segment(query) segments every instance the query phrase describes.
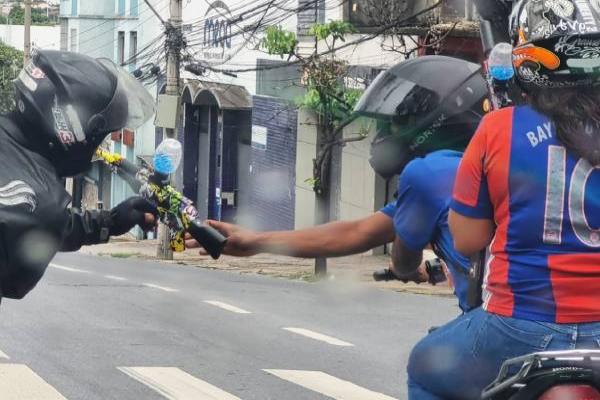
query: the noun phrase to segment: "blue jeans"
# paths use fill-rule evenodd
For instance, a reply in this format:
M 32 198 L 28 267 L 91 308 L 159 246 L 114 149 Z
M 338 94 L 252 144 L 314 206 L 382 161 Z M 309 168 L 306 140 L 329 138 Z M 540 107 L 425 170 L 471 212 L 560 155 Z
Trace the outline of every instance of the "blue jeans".
M 505 360 L 518 356 L 546 350 L 600 349 L 600 322 L 580 324 L 558 324 L 517 319 L 491 314 L 479 308 L 462 315 L 431 333 L 416 344 L 411 353 L 408 365 L 408 391 L 410 400 L 471 399 L 479 399 L 482 391 L 497 375 L 501 365 Z

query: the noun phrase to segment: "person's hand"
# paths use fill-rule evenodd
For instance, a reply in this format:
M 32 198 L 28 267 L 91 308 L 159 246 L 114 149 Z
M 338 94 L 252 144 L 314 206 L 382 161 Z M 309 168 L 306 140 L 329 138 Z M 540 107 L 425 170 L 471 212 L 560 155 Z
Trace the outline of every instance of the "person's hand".
M 258 254 L 260 252 L 260 248 L 258 240 L 258 233 L 241 227 L 236 225 L 218 221 L 208 220 L 204 222 L 213 228 L 217 230 L 227 238 L 227 242 L 223 250 L 222 254 L 240 257 L 246 257 Z M 186 248 L 200 248 L 200 255 L 208 255 L 208 253 L 201 247 L 199 243 L 188 234 L 186 234 Z
M 419 284 L 424 282 L 428 282 L 429 276 L 426 270 L 425 262 L 422 262 L 416 270 L 408 274 L 404 274 L 397 271 L 394 267 L 393 263 L 390 263 L 390 270 L 393 272 L 397 279 L 405 283 L 412 282 Z
M 139 196 L 134 196 L 122 202 L 110 210 L 109 234 L 112 236 L 118 236 L 124 234 L 130 230 L 138 224 L 144 231 L 154 228 L 156 221 L 157 209 L 151 202 Z

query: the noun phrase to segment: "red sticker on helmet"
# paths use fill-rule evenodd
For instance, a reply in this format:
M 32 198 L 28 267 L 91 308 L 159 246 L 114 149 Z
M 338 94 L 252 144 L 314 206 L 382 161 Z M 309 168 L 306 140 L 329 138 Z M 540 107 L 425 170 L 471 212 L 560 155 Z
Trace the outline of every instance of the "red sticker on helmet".
M 33 78 L 37 80 L 40 80 L 46 78 L 46 76 L 44 72 L 32 62 L 29 62 L 25 67 L 25 71 Z
M 39 79 L 37 80 L 43 79 L 47 76 L 45 74 L 40 68 L 36 67 L 34 68 L 33 68 L 31 72 L 30 71 L 32 77 L 35 79 Z
M 59 133 L 59 137 L 60 141 L 64 144 L 72 144 L 75 142 L 75 138 L 72 132 L 64 130 L 61 130 L 57 133 Z

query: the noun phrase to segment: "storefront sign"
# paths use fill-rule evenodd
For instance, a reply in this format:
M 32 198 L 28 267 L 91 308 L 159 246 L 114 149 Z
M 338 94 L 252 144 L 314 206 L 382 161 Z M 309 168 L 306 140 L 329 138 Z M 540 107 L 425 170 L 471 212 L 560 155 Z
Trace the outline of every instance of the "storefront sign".
M 216 1 L 211 4 L 206 13 L 204 18 L 203 35 L 204 58 L 210 60 L 222 60 L 226 58 L 232 46 L 233 23 L 231 20 L 231 13 L 228 7 L 221 1 Z

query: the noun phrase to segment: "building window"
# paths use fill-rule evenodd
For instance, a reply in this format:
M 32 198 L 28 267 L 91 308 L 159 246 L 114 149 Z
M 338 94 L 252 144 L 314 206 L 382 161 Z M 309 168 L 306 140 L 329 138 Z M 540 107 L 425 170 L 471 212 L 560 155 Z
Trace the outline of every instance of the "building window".
M 125 0 L 118 0 L 118 15 L 123 16 L 125 15 Z
M 360 31 L 367 31 L 380 28 L 383 25 L 388 25 L 393 23 L 398 20 L 409 18 L 406 23 L 402 25 L 414 25 L 415 20 L 410 19 L 410 16 L 415 14 L 431 5 L 429 0 L 417 0 L 409 2 L 403 1 L 358 0 L 350 0 L 346 5 L 346 12 L 347 20 L 355 26 Z
M 69 37 L 68 36 L 69 32 L 68 27 L 68 19 L 66 18 L 61 18 L 60 21 L 60 48 L 63 52 L 68 50 L 68 41 Z
M 71 0 L 71 15 L 74 16 L 78 15 L 78 1 L 80 0 Z
M 119 30 L 118 35 L 118 47 L 117 60 L 119 65 L 123 65 L 125 61 L 125 32 Z
M 138 49 L 137 38 L 137 32 L 133 31 L 131 33 L 130 31 L 129 53 L 129 58 L 128 62 L 131 70 L 135 69 L 137 60 L 137 53 Z
M 70 30 L 70 51 L 75 52 L 77 51 L 78 31 L 78 30 L 74 28 Z
M 256 86 L 256 91 L 257 95 L 277 97 L 292 101 L 304 95 L 304 90 L 301 84 L 301 69 L 296 65 L 289 65 L 285 62 L 277 60 L 260 59 L 257 59 Z M 281 65 L 281 68 L 271 68 L 275 65 Z
M 467 0 L 447 0 L 442 5 L 441 17 L 446 20 L 466 19 L 471 20 L 471 13 L 468 9 L 470 5 Z
M 435 0 L 392 1 L 371 0 L 349 0 L 345 6 L 345 16 L 346 20 L 353 24 L 360 32 L 372 32 L 380 28 L 384 25 L 391 25 L 400 20 L 404 21 L 398 26 L 418 26 L 427 25 L 430 20 L 437 20 L 440 18 L 448 22 L 465 19 L 471 19 L 470 2 L 467 0 L 444 0 L 441 6 L 435 12 L 431 11 L 424 13 L 422 11 L 434 5 Z
M 130 15 L 133 16 L 137 16 L 139 15 L 138 4 L 138 0 L 130 0 Z
M 122 143 L 127 146 L 131 148 L 133 148 L 135 144 L 135 132 L 129 129 L 124 128 L 122 132 Z
M 309 35 L 310 27 L 316 23 L 325 23 L 325 0 L 299 0 L 298 5 L 299 9 L 297 17 L 297 36 L 304 36 Z

